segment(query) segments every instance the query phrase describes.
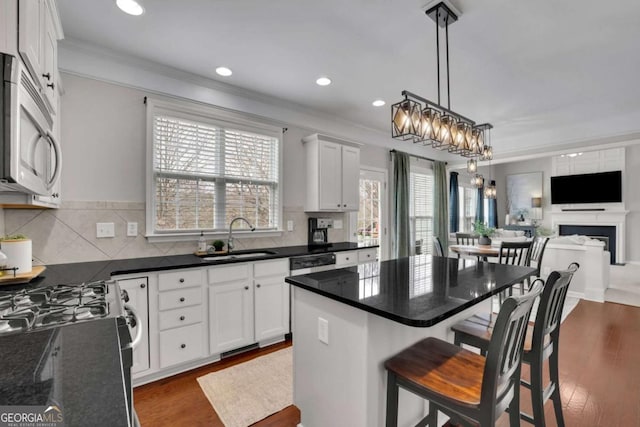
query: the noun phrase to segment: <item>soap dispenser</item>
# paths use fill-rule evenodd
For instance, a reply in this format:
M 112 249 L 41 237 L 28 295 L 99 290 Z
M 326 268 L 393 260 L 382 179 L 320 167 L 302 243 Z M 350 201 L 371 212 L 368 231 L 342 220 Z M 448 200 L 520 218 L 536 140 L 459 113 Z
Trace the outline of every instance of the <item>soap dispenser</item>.
M 202 230 L 199 238 L 198 241 L 198 252 L 207 252 L 206 241 Z

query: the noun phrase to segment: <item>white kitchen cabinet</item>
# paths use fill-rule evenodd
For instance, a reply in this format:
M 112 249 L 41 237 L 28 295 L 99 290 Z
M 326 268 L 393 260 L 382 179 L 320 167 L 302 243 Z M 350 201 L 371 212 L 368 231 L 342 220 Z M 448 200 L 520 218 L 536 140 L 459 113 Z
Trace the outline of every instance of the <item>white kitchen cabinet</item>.
M 332 211 L 336 212 L 355 211 L 359 210 L 359 172 L 360 144 L 353 143 L 318 134 L 313 134 L 302 139 L 305 146 L 307 173 L 307 196 L 305 204 L 305 211 L 314 212 Z
M 57 70 L 58 40 L 63 37 L 56 6 L 54 0 L 20 0 L 19 4 L 18 23 L 18 50 L 33 79 L 37 84 L 51 114 L 55 115 L 58 108 L 58 93 L 56 87 Z
M 202 269 L 196 268 L 162 272 L 158 274 L 158 315 L 157 319 L 159 334 L 159 364 L 160 370 L 194 360 L 203 358 L 205 346 L 203 342 L 206 325 L 203 320 L 204 300 L 203 296 L 204 290 L 202 283 Z
M 356 265 L 373 261 L 376 261 L 377 257 L 377 248 L 367 248 L 363 249 L 355 250 L 348 251 L 336 252 L 336 268 L 342 268 L 354 266 Z
M 279 259 L 281 260 L 257 262 L 254 265 L 254 304 L 255 308 L 254 329 L 255 341 L 259 342 L 283 336 L 289 332 L 290 292 L 290 286 L 283 280 L 289 273 L 289 264 L 288 259 Z
M 138 278 L 123 279 L 117 281 L 121 289 L 126 291 L 129 297 L 128 305 L 131 305 L 137 312 L 140 322 L 131 332 L 134 337 L 138 328 L 142 328 L 142 340 L 134 350 L 133 355 L 133 362 L 132 373 L 134 375 L 149 369 L 150 365 L 149 352 L 148 296 L 148 277 L 140 277 Z
M 210 353 L 216 354 L 235 349 L 258 342 L 276 339 L 289 332 L 289 285 L 284 282 L 284 278 L 289 274 L 288 259 L 251 262 L 209 268 L 209 315 Z
M 209 337 L 210 353 L 217 354 L 242 347 L 253 343 L 253 286 L 251 274 L 251 262 L 208 268 L 209 296 Z

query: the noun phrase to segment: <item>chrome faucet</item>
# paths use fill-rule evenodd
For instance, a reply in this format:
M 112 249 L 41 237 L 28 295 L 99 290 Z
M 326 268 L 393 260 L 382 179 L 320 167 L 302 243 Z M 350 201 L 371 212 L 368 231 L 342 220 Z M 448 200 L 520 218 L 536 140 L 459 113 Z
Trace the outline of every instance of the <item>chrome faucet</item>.
M 242 217 L 236 217 L 231 220 L 229 227 L 229 232 L 227 244 L 227 253 L 231 253 L 232 250 L 234 245 L 233 246 L 232 228 L 233 224 L 238 220 L 242 220 L 243 221 L 249 226 L 251 231 L 255 231 L 255 228 L 246 218 Z

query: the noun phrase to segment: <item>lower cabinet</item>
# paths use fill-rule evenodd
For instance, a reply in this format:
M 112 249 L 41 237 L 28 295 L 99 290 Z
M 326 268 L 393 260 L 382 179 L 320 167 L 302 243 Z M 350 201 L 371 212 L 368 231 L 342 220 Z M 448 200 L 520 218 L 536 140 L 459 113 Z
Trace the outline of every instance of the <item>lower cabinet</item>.
M 188 269 L 168 272 L 158 274 L 158 314 L 157 318 L 159 334 L 159 367 L 162 369 L 204 357 L 205 355 L 203 342 L 204 324 L 202 315 L 203 307 L 203 289 L 200 269 Z
M 258 342 L 277 338 L 289 332 L 289 285 L 283 281 L 289 272 L 288 259 L 273 260 L 208 268 L 209 294 L 209 326 L 210 350 L 212 354 L 225 352 Z
M 254 294 L 254 327 L 255 341 L 263 341 L 282 336 L 290 331 L 290 285 L 284 282 L 284 278 L 289 274 L 289 260 L 278 260 L 259 263 L 254 264 L 254 281 L 255 285 Z
M 243 279 L 239 279 L 224 283 L 224 278 L 222 274 L 218 281 L 213 285 L 209 287 L 209 335 L 210 341 L 209 345 L 211 354 L 220 353 L 245 346 L 253 343 L 253 286 L 248 276 Z
M 140 277 L 138 278 L 130 278 L 117 281 L 121 289 L 126 291 L 129 297 L 128 305 L 132 306 L 137 313 L 140 322 L 131 332 L 132 336 L 136 335 L 138 328 L 142 328 L 142 340 L 135 348 L 133 354 L 133 358 L 132 375 L 138 374 L 150 368 L 149 335 L 148 296 L 148 277 Z
M 181 363 L 203 357 L 203 344 L 202 340 L 203 328 L 203 323 L 196 324 L 162 331 L 161 330 L 159 344 L 160 368 L 169 367 Z

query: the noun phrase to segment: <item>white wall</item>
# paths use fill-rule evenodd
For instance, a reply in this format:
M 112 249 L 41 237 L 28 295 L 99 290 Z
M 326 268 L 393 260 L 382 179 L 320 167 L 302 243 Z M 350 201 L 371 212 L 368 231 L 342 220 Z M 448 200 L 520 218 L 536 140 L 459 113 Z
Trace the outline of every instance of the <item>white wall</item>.
M 626 218 L 626 230 L 627 236 L 625 249 L 627 261 L 636 263 L 640 263 L 640 241 L 637 236 L 640 236 L 640 189 L 638 185 L 640 182 L 640 145 L 631 145 L 626 148 L 625 161 L 626 159 L 625 170 L 625 193 L 624 195 L 625 207 L 629 212 Z

